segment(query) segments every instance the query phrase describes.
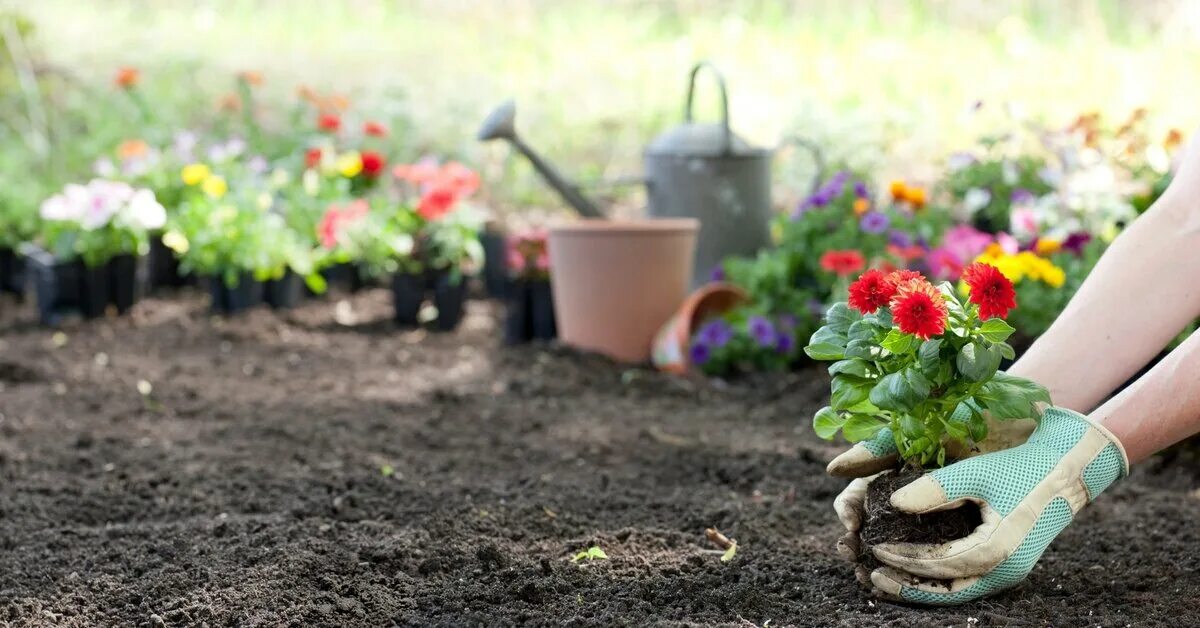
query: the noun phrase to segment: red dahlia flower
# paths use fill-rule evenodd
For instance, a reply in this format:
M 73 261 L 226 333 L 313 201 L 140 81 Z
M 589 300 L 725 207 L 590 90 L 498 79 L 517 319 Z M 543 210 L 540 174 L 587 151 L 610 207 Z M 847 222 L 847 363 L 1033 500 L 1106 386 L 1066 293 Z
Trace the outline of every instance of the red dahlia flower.
M 865 314 L 872 313 L 882 307 L 887 306 L 897 289 L 896 284 L 889 280 L 889 276 L 878 270 L 868 270 L 859 277 L 849 288 L 849 305 L 855 309 Z
M 383 156 L 376 152 L 372 151 L 365 151 L 361 152 L 362 172 L 367 178 L 374 178 L 383 172 L 386 162 Z
M 935 288 L 923 279 L 910 279 L 898 285 L 897 290 L 890 303 L 893 318 L 901 331 L 926 340 L 932 337 L 941 335 L 945 330 L 948 314 L 948 310 L 943 295 Z
M 856 250 L 837 250 L 824 253 L 819 260 L 820 267 L 826 271 L 833 272 L 840 276 L 847 276 L 862 270 L 865 264 L 865 260 L 862 254 Z
M 388 134 L 388 129 L 384 124 L 373 121 L 369 121 L 364 124 L 363 131 L 365 135 L 375 137 L 386 137 Z
M 979 306 L 981 319 L 985 320 L 996 317 L 1005 318 L 1009 311 L 1017 306 L 1015 290 L 1010 280 L 996 267 L 980 262 L 975 262 L 963 269 L 962 278 L 970 288 L 969 301 Z
M 890 272 L 885 279 L 890 283 L 897 287 L 902 284 L 906 283 L 911 280 L 920 280 L 925 281 L 925 277 L 918 271 L 906 269 L 901 269 Z
M 341 123 L 340 117 L 335 114 L 325 113 L 327 114 L 322 114 L 318 117 L 317 126 L 321 131 L 333 133 L 336 132 L 340 129 Z

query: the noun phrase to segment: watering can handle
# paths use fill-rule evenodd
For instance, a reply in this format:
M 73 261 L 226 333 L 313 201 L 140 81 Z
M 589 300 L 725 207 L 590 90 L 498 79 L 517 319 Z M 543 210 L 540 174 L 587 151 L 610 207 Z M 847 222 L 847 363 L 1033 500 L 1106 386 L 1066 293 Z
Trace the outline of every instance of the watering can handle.
M 792 136 L 786 140 L 786 143 L 801 147 L 810 153 L 813 159 L 815 166 L 815 171 L 809 192 L 814 195 L 824 180 L 826 167 L 822 150 L 816 142 L 800 136 Z
M 701 70 L 706 68 L 711 72 L 719 87 L 721 103 L 723 135 L 723 154 L 727 155 L 732 152 L 732 135 L 729 122 L 728 102 L 726 86 L 722 75 L 713 64 L 707 61 L 699 61 L 691 70 L 689 79 L 684 116 L 685 122 L 689 123 L 693 121 L 692 109 L 695 84 L 697 75 Z

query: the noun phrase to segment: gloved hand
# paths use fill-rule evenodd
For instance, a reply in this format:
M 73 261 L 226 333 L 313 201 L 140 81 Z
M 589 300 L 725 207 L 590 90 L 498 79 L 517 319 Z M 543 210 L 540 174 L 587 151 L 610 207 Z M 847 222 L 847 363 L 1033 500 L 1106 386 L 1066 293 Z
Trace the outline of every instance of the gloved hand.
M 872 548 L 877 559 L 889 566 L 872 571 L 869 579 L 881 597 L 924 604 L 941 605 L 964 603 L 1014 586 L 1025 578 L 1051 541 L 1072 521 L 1074 515 L 1116 480 L 1128 474 L 1128 460 L 1121 444 L 1108 430 L 1074 411 L 1050 406 L 1025 445 L 964 460 L 931 472 L 892 494 L 891 505 L 902 511 L 917 514 L 950 509 L 971 501 L 981 506 L 982 524 L 969 536 L 939 545 L 911 544 L 883 544 Z M 949 583 L 930 583 L 931 578 Z
M 834 508 L 848 533 L 842 540 L 842 545 L 850 547 L 853 554 L 843 551 L 852 561 L 857 554 L 857 533 L 860 526 L 864 500 L 869 482 L 880 472 L 896 467 L 898 452 L 891 429 L 883 428 L 871 439 L 858 443 L 832 460 L 827 467 L 827 473 L 836 477 L 855 478 L 834 501 Z M 962 460 L 972 456 L 1013 447 L 1026 441 L 1037 425 L 1033 419 L 993 421 L 984 410 L 984 416 L 987 421 L 989 437 L 974 452 L 963 447 L 947 447 L 951 459 Z M 956 421 L 968 421 L 972 410 L 964 405 L 956 409 L 949 420 Z

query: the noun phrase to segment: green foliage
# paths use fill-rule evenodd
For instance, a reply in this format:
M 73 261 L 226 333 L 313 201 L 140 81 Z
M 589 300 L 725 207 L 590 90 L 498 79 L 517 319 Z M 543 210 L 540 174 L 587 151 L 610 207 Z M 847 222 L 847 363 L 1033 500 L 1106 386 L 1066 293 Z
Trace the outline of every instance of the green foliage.
M 1013 193 L 1017 190 L 1024 190 L 1038 196 L 1051 192 L 1053 188 L 1039 175 L 1046 164 L 1045 158 L 1033 155 L 1022 155 L 1012 158 L 1002 155 L 995 147 L 1000 145 L 999 138 L 983 138 L 980 143 L 984 148 L 984 154 L 959 168 L 949 170 L 942 183 L 945 192 L 957 202 L 961 203 L 969 199 L 969 193 L 976 190 L 986 190 L 988 194 L 986 202 L 979 206 L 969 207 L 975 226 L 985 232 L 994 233 L 1008 231 L 1010 225 Z
M 608 558 L 607 554 L 598 546 L 592 546 L 587 549 L 579 552 L 572 558 L 572 562 L 578 562 L 582 560 L 592 561 L 595 560 L 607 560 Z
M 986 438 L 986 425 L 978 409 L 986 409 L 997 419 L 1029 418 L 1036 415 L 1035 402 L 1050 402 L 1047 391 L 1035 383 L 997 371 L 1002 357 L 1013 352 L 1005 341 L 1015 330 L 1002 319 L 980 320 L 977 305 L 962 301 L 947 283 L 938 288 L 950 311 L 944 334 L 925 340 L 900 331 L 886 308 L 864 316 L 839 301 L 826 312 L 826 324 L 815 332 L 805 351 L 815 360 L 831 361 L 831 405 L 818 411 L 812 421 L 816 435 L 830 440 L 840 431 L 848 441 L 857 442 L 872 438 L 884 427 L 890 427 L 900 454 L 909 464 L 921 467 L 944 464 L 946 442 L 955 440 L 970 445 Z M 950 418 L 962 405 L 973 409 L 965 423 Z

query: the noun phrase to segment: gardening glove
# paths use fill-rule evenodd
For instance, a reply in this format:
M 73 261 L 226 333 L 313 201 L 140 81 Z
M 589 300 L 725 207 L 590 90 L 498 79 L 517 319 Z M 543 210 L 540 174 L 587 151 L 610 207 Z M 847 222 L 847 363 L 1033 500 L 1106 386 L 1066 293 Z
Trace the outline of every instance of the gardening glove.
M 900 511 L 919 514 L 951 509 L 970 501 L 981 507 L 982 523 L 971 535 L 939 545 L 895 543 L 878 545 L 872 549 L 877 559 L 889 566 L 873 571 L 870 579 L 880 597 L 931 605 L 947 605 L 967 602 L 1014 586 L 1025 578 L 1051 541 L 1070 523 L 1076 513 L 1117 479 L 1128 475 L 1128 459 L 1120 442 L 1108 430 L 1076 412 L 1050 406 L 1025 445 L 964 460 L 929 473 L 893 493 L 890 503 Z
M 839 519 L 850 533 L 857 533 L 861 519 L 863 504 L 869 482 L 880 472 L 896 467 L 898 454 L 892 431 L 885 427 L 872 438 L 858 443 L 832 460 L 827 467 L 827 473 L 836 477 L 855 478 L 834 501 L 834 507 Z M 977 446 L 977 450 L 970 450 L 956 442 L 948 443 L 947 452 L 950 458 L 960 460 L 981 454 L 1015 447 L 1027 440 L 1038 423 L 1032 419 L 994 421 L 983 411 L 988 424 L 988 438 Z M 964 422 L 970 419 L 972 410 L 966 403 L 959 405 L 949 420 Z

